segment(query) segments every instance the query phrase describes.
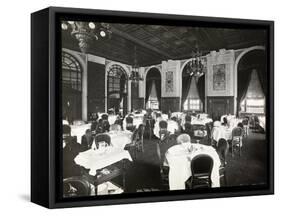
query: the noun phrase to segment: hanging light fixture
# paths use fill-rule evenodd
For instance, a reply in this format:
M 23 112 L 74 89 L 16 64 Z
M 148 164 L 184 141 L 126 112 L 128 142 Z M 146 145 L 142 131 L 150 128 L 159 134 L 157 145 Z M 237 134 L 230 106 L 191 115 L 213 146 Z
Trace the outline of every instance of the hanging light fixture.
M 137 63 L 136 49 L 136 45 L 134 48 L 134 65 L 132 66 L 132 70 L 130 75 L 129 77 L 129 81 L 130 79 L 133 83 L 137 84 L 135 83 L 139 83 L 138 82 L 143 80 L 143 78 L 140 74 L 139 71 L 139 67 Z
M 92 42 L 101 38 L 110 38 L 110 37 L 112 33 L 110 30 L 110 25 L 107 23 L 100 23 L 88 22 L 72 21 L 68 21 L 66 22 L 62 22 L 61 27 L 64 31 L 70 29 L 71 31 L 71 35 L 77 39 L 79 43 L 78 45 L 83 53 L 87 53 L 89 50 Z
M 199 49 L 198 44 L 197 42 L 196 45 L 195 51 L 192 52 L 192 59 L 187 64 L 187 68 L 186 72 L 191 76 L 198 78 L 204 75 L 205 72 L 204 67 L 204 62 L 202 58 L 202 53 Z

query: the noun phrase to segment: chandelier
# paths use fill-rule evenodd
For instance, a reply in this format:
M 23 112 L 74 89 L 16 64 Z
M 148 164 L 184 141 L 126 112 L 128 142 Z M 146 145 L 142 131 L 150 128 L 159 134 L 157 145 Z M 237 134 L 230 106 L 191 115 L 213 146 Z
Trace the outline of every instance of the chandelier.
M 137 63 L 136 51 L 136 47 L 135 45 L 134 52 L 135 50 L 134 55 L 134 65 L 132 66 L 132 70 L 130 75 L 129 77 L 129 81 L 130 79 L 133 83 L 137 84 L 135 83 L 139 83 L 138 82 L 143 80 L 143 78 L 140 74 L 139 71 L 139 67 Z
M 68 21 L 66 22 L 62 22 L 61 27 L 64 31 L 70 29 L 71 31 L 71 35 L 78 40 L 79 44 L 78 42 L 79 47 L 83 53 L 87 53 L 88 52 L 93 41 L 98 40 L 104 38 L 110 38 L 112 33 L 110 30 L 110 25 L 107 23 L 98 23 L 90 22 L 72 21 Z
M 204 64 L 205 64 L 202 58 L 202 51 L 201 53 L 198 47 L 198 44 L 196 44 L 196 50 L 192 52 L 192 56 L 191 61 L 190 60 L 187 64 L 187 71 L 186 71 L 190 76 L 194 76 L 194 77 L 198 78 L 204 75 L 205 71 L 204 70 Z

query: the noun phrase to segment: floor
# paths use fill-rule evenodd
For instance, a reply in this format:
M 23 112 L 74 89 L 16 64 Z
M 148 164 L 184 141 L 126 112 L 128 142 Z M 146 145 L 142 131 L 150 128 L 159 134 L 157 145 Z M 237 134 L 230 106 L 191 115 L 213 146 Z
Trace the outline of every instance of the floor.
M 266 183 L 267 171 L 267 143 L 265 139 L 265 134 L 250 132 L 249 136 L 245 138 L 241 158 L 237 152 L 232 159 L 231 153 L 228 154 L 226 167 L 227 173 L 227 186 L 254 185 Z M 144 146 L 144 153 L 138 152 L 137 159 L 128 170 L 126 181 L 127 191 L 131 192 L 163 190 L 160 179 L 158 159 L 156 153 L 156 145 L 157 139 L 153 138 L 151 140 L 145 139 Z M 120 182 L 120 179 L 116 179 L 116 183 Z M 224 186 L 223 181 L 220 185 Z

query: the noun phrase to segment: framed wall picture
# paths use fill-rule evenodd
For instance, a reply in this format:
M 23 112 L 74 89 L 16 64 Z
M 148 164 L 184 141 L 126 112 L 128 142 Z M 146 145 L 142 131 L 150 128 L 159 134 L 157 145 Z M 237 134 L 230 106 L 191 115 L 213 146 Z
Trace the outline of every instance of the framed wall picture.
M 274 76 L 273 65 L 274 55 L 273 21 L 233 19 L 97 10 L 51 7 L 31 14 L 31 96 L 32 100 L 31 111 L 32 134 L 31 145 L 31 201 L 49 208 L 165 201 L 274 194 L 274 100 Z

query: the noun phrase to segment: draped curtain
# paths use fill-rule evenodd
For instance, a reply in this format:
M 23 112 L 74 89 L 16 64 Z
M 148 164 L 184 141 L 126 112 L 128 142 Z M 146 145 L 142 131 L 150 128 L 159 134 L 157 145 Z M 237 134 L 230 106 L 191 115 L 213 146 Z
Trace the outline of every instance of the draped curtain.
M 155 82 L 156 88 L 156 92 L 159 105 L 159 109 L 160 109 L 161 103 L 161 79 L 156 79 Z
M 184 109 L 184 103 L 188 95 L 188 91 L 189 93 L 192 77 L 193 76 L 183 76 L 182 85 L 182 109 Z
M 146 83 L 146 92 L 145 99 L 145 103 L 146 105 L 149 98 L 150 93 L 152 88 L 152 85 L 153 81 L 151 80 L 147 80 Z
M 203 109 L 202 110 L 204 113 L 205 109 L 205 75 L 202 76 L 198 79 L 197 84 L 198 94 L 201 101 L 203 105 Z
M 124 94 L 125 89 L 126 85 L 125 87 L 126 83 L 126 79 L 124 75 L 122 73 L 122 76 L 120 78 L 120 103 L 122 101 Z
M 257 69 L 257 72 L 261 86 L 263 92 L 266 97 L 267 91 L 267 85 L 266 87 L 267 81 L 267 72 L 265 67 L 261 67 Z
M 237 117 L 238 115 L 240 110 L 240 106 L 241 102 L 245 99 L 248 88 L 250 82 L 252 71 L 253 70 L 246 70 L 248 71 L 242 70 L 240 71 L 238 71 L 238 83 L 237 100 Z

